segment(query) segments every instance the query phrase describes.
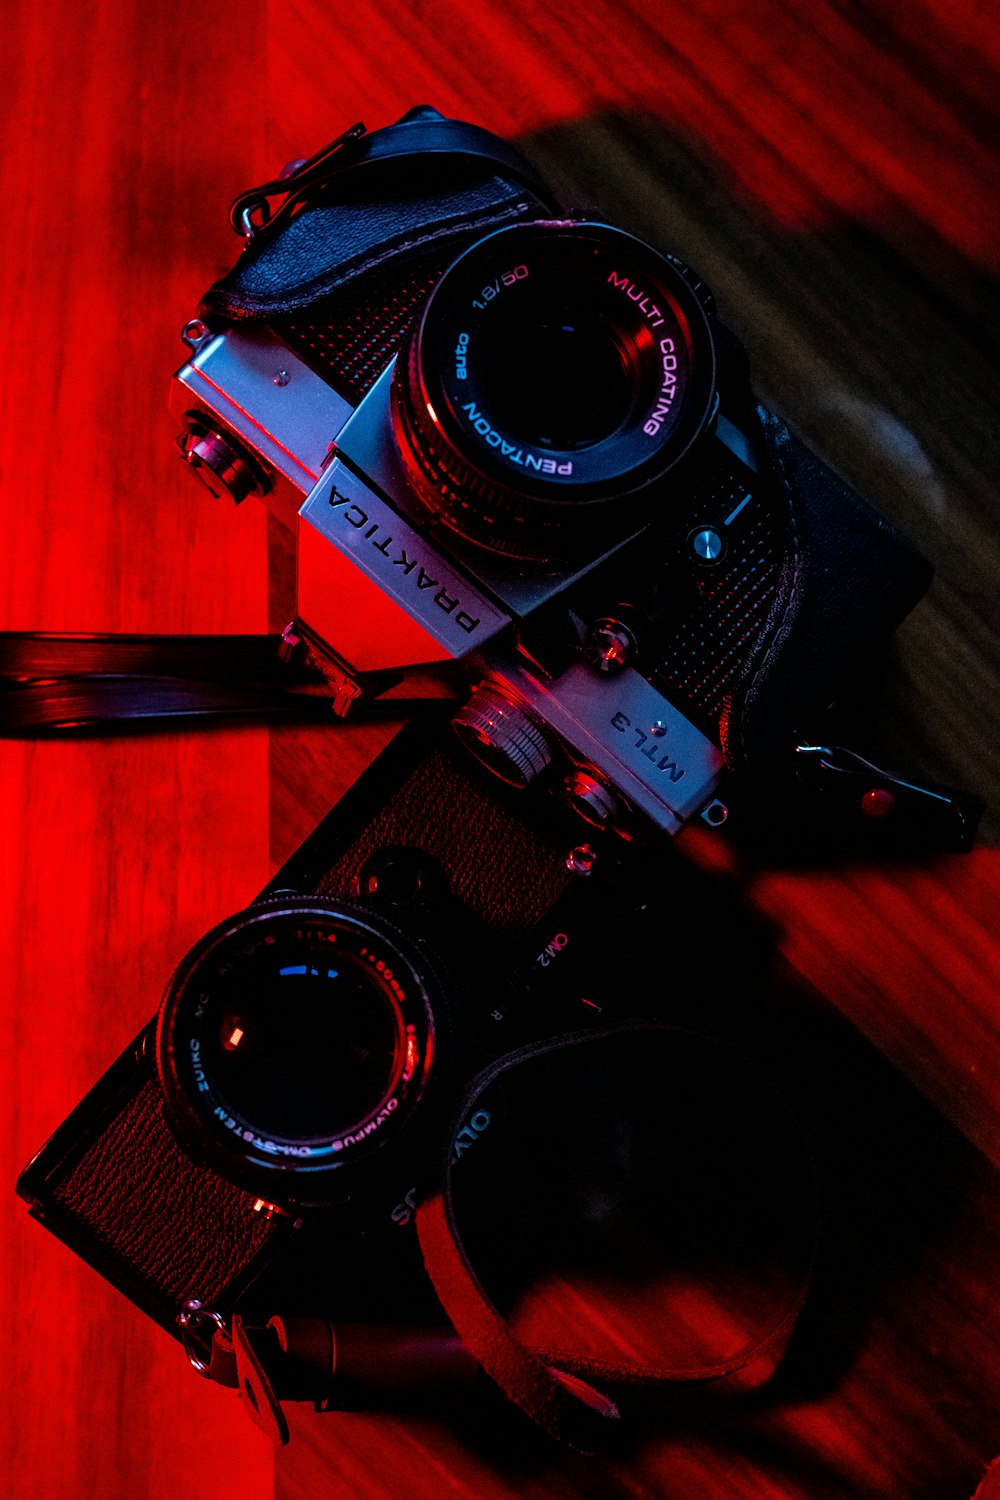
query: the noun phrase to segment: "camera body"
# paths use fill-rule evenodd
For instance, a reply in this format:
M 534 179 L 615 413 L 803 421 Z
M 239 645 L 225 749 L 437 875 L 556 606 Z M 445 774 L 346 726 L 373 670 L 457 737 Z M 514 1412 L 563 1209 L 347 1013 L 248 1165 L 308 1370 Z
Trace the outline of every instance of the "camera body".
M 440 1319 L 411 1225 L 416 1192 L 431 1177 L 463 1084 L 487 1062 L 542 1037 L 572 1033 L 668 1011 L 661 944 L 664 910 L 686 933 L 727 923 L 733 946 L 701 981 L 702 992 L 747 985 L 757 942 L 703 878 L 605 834 L 592 845 L 574 845 L 578 819 L 538 790 L 514 793 L 463 753 L 438 705 L 404 729 L 246 909 L 214 932 L 240 935 L 246 961 L 260 965 L 266 939 L 247 945 L 245 935 L 294 922 L 295 959 L 273 1011 L 298 1032 L 298 1078 L 285 1077 L 289 1060 L 262 1034 L 248 1080 L 219 1079 L 236 1026 L 253 1035 L 245 970 L 219 961 L 204 984 L 207 938 L 181 962 L 159 1011 L 27 1166 L 17 1185 L 35 1217 L 176 1338 L 185 1305 L 195 1300 L 227 1322 L 235 1311 L 249 1321 L 281 1314 L 380 1322 Z M 381 1009 L 356 988 L 343 992 L 302 976 L 317 951 L 334 952 L 315 930 L 346 918 L 361 925 L 378 961 L 411 990 L 402 1069 L 413 1077 L 411 1097 L 393 1102 L 396 1076 L 378 1077 L 378 1067 L 359 1057 L 358 1043 L 372 1040 L 364 1025 L 332 1039 L 317 1032 L 316 1013 L 295 1019 L 295 987 L 315 982 L 321 1010 L 334 1000 L 364 1014 Z M 343 1106 L 352 1068 L 367 1080 L 336 1150 L 320 1149 L 316 1121 L 296 1119 L 283 1142 L 261 1146 L 261 1083 L 280 1081 L 299 1099 L 310 1054 L 324 1053 L 334 1116 Z M 240 993 L 238 1018 L 225 1004 L 206 1020 L 196 1014 L 206 995 L 225 981 L 228 966 Z M 459 1132 L 456 1152 L 471 1162 L 490 1117 L 476 1111 Z M 328 1067 L 336 1039 L 348 1072 L 338 1077 Z
M 676 833 L 693 817 L 725 821 L 720 784 L 727 770 L 793 778 L 796 745 L 821 736 L 821 717 L 859 655 L 888 634 L 926 588 L 930 572 L 915 552 L 754 400 L 745 354 L 695 273 L 674 257 L 592 217 L 569 217 L 512 157 L 472 165 L 450 133 L 471 129 L 421 108 L 386 130 L 347 138 L 320 156 L 329 177 L 301 164 L 277 184 L 297 210 L 254 236 L 254 194 L 237 201 L 250 241 L 235 269 L 209 292 L 185 336 L 193 351 L 172 385 L 182 455 L 215 494 L 261 495 L 296 539 L 296 604 L 285 642 L 325 673 L 337 713 L 393 689 L 439 693 L 465 700 L 454 721 L 458 736 L 503 779 L 519 787 L 538 777 L 594 826 Z M 378 193 L 377 236 L 368 223 Z

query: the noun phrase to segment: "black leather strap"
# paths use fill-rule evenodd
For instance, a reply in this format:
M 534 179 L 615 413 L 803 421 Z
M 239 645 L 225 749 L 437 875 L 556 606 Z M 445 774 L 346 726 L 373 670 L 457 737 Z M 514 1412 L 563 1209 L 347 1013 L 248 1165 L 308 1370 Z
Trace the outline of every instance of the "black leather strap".
M 467 1086 L 446 1144 L 439 1187 L 418 1204 L 416 1219 L 425 1265 L 441 1304 L 469 1352 L 515 1404 L 556 1439 L 587 1452 L 599 1448 L 619 1414 L 617 1403 L 591 1383 L 653 1387 L 716 1380 L 783 1352 L 811 1290 L 819 1238 L 819 1183 L 812 1154 L 798 1121 L 787 1111 L 789 1131 L 802 1145 L 811 1181 L 789 1183 L 789 1192 L 809 1205 L 811 1253 L 782 1305 L 766 1326 L 719 1359 L 647 1364 L 632 1360 L 600 1360 L 564 1351 L 539 1351 L 527 1347 L 491 1301 L 463 1243 L 455 1205 L 453 1175 L 458 1139 L 481 1099 L 500 1078 L 514 1070 L 566 1051 L 608 1047 L 621 1038 L 646 1038 L 649 1046 L 665 1038 L 676 1045 L 692 1039 L 705 1046 L 719 1045 L 676 1026 L 654 1021 L 637 1021 L 559 1037 L 525 1047 L 492 1063 Z M 762 1078 L 752 1087 L 761 1099 L 772 1094 L 771 1086 Z
M 207 291 L 201 306 L 205 318 L 262 319 L 283 316 L 308 306 L 366 274 L 391 265 L 395 271 L 454 241 L 456 246 L 473 231 L 481 235 L 519 218 L 552 214 L 555 204 L 523 157 L 510 145 L 473 125 L 445 118 L 429 107 L 419 107 L 391 126 L 360 136 L 350 131 L 289 176 L 239 195 L 231 211 L 237 223 L 276 194 L 286 194 L 283 203 L 258 230 L 231 271 Z
M 13 737 L 119 724 L 124 721 L 200 719 L 249 715 L 270 717 L 294 714 L 328 719 L 331 715 L 329 689 L 320 672 L 282 660 L 278 635 L 171 636 L 28 632 L 0 632 L 0 736 Z
M 798 1122 L 780 1099 L 778 1113 L 801 1150 L 804 1179 L 787 1183 L 788 1201 L 803 1204 L 808 1219 L 802 1239 L 808 1250 L 785 1298 L 763 1327 L 720 1358 L 646 1364 L 635 1360 L 601 1360 L 570 1352 L 534 1350 L 524 1343 L 487 1294 L 463 1242 L 455 1208 L 452 1173 L 458 1146 L 481 1099 L 499 1079 L 528 1065 L 572 1051 L 574 1058 L 589 1048 L 606 1049 L 623 1037 L 647 1046 L 666 1040 L 671 1046 L 694 1040 L 701 1047 L 722 1047 L 711 1039 L 653 1020 L 623 1023 L 531 1044 L 497 1059 L 468 1084 L 443 1146 L 440 1186 L 420 1201 L 415 1219 L 428 1276 L 461 1344 L 456 1346 L 443 1330 L 348 1326 L 342 1330 L 319 1319 L 272 1319 L 266 1328 L 221 1330 L 213 1338 L 209 1376 L 222 1385 L 243 1386 L 234 1344 L 236 1333 L 252 1347 L 254 1396 L 250 1416 L 278 1442 L 288 1442 L 288 1430 L 280 1411 L 281 1399 L 312 1400 L 325 1409 L 336 1409 L 338 1386 L 346 1383 L 356 1404 L 360 1389 L 381 1397 L 391 1390 L 420 1391 L 422 1370 L 441 1388 L 466 1386 L 474 1368 L 483 1371 L 529 1418 L 558 1441 L 586 1452 L 601 1448 L 620 1417 L 618 1404 L 592 1383 L 653 1387 L 717 1380 L 769 1358 L 776 1366 L 810 1294 L 819 1239 L 819 1182 L 812 1152 Z M 750 1070 L 745 1100 L 776 1103 L 770 1083 Z M 726 1048 L 725 1064 L 743 1063 Z M 365 1344 L 372 1345 L 369 1360 L 358 1357 Z M 337 1352 L 342 1341 L 348 1351 L 346 1359 Z
M 427 105 L 414 108 L 393 125 L 369 132 L 358 122 L 315 155 L 278 178 L 240 194 L 230 207 L 230 222 L 234 230 L 254 242 L 263 234 L 272 235 L 312 196 L 329 190 L 336 179 L 342 185 L 349 173 L 353 184 L 362 168 L 367 175 L 373 166 L 434 158 L 437 169 L 454 164 L 488 164 L 492 174 L 523 185 L 541 202 L 549 198 L 548 190 L 521 154 L 505 140 L 480 127 L 444 117 Z M 272 211 L 269 200 L 281 197 L 280 207 Z
M 850 681 L 851 674 L 879 642 L 887 639 L 928 589 L 932 571 L 925 557 L 798 439 L 778 416 L 760 405 L 757 412 L 764 448 L 786 516 L 782 569 L 767 622 L 744 659 L 721 724 L 722 747 L 730 768 L 763 777 L 776 768 L 779 778 L 788 774 L 790 749 L 803 742 Z

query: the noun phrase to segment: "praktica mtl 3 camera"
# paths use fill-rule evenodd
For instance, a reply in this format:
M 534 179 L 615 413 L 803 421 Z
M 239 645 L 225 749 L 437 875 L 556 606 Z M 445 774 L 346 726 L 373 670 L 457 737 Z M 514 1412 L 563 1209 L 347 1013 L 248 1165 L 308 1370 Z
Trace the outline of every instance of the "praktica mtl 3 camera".
M 286 639 L 325 672 L 339 713 L 418 674 L 466 700 L 454 718 L 457 735 L 503 779 L 520 787 L 537 778 L 594 824 L 629 832 L 648 823 L 672 835 L 694 816 L 724 820 L 718 785 L 724 768 L 794 779 L 796 752 L 818 741 L 822 714 L 856 658 L 889 633 L 927 587 L 930 571 L 916 552 L 753 399 L 744 352 L 696 274 L 673 255 L 593 217 L 567 216 L 520 156 L 486 133 L 420 108 L 384 131 L 348 133 L 323 153 L 233 204 L 248 244 L 233 271 L 209 291 L 185 334 L 193 352 L 172 387 L 184 458 L 216 494 L 260 495 L 296 536 L 297 605 Z

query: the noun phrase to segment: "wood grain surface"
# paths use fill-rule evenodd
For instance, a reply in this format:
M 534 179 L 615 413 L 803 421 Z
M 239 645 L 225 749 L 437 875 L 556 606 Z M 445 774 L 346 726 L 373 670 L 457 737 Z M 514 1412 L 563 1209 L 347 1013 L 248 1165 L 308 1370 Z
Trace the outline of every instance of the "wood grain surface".
M 514 138 L 572 206 L 594 210 L 688 258 L 714 289 L 723 315 L 749 345 L 759 391 L 829 463 L 915 538 L 935 565 L 934 586 L 896 635 L 874 735 L 887 761 L 975 792 L 989 804 L 972 854 L 792 867 L 693 829 L 678 842 L 685 859 L 719 868 L 775 935 L 773 1000 L 741 1024 L 773 1044 L 829 1159 L 838 1191 L 832 1264 L 786 1371 L 769 1391 L 643 1399 L 614 1452 L 598 1459 L 552 1451 L 511 1416 L 295 1413 L 293 1443 L 276 1457 L 229 1396 L 196 1379 L 171 1341 L 33 1222 L 12 1192 L 16 1173 L 155 1008 L 170 967 L 214 920 L 248 900 L 394 732 L 392 717 L 297 731 L 256 726 L 0 744 L 3 785 L 4 1024 L 0 1084 L 7 1107 L 1 1270 L 9 1298 L 0 1493 L 14 1500 L 526 1496 L 846 1500 L 965 1500 L 1000 1445 L 1000 1111 L 997 608 L 999 150 L 996 105 L 1000 31 L 992 5 L 944 0 L 698 0 L 658 4 L 355 1 L 351 6 L 116 1 L 99 8 L 19 2 L 5 12 L 3 304 L 6 322 L 1 441 L 5 548 L 0 556 L 0 629 L 185 631 L 264 630 L 289 577 L 260 507 L 228 508 L 202 494 L 177 462 L 166 390 L 183 353 L 177 332 L 238 248 L 225 220 L 230 197 L 359 120 L 376 127 L 421 101 Z

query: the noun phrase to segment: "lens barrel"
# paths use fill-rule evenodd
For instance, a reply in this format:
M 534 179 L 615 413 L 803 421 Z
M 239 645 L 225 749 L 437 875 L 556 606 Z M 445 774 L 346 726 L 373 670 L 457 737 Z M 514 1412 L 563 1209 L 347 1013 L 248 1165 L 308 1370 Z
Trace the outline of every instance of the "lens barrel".
M 498 230 L 467 249 L 442 276 L 397 361 L 393 384 L 395 437 L 417 497 L 435 521 L 481 547 L 523 561 L 562 565 L 634 532 L 670 505 L 669 491 L 658 483 L 685 455 L 709 423 L 715 407 L 715 354 L 709 314 L 685 268 L 624 231 L 590 221 L 533 221 Z
M 167 1118 L 185 1150 L 223 1175 L 274 1202 L 323 1203 L 342 1195 L 343 1168 L 370 1157 L 398 1137 L 424 1092 L 433 1061 L 437 1031 L 433 1004 L 441 1008 L 440 983 L 400 931 L 365 909 L 292 898 L 252 907 L 216 927 L 185 957 L 169 984 L 157 1021 L 156 1058 Z

